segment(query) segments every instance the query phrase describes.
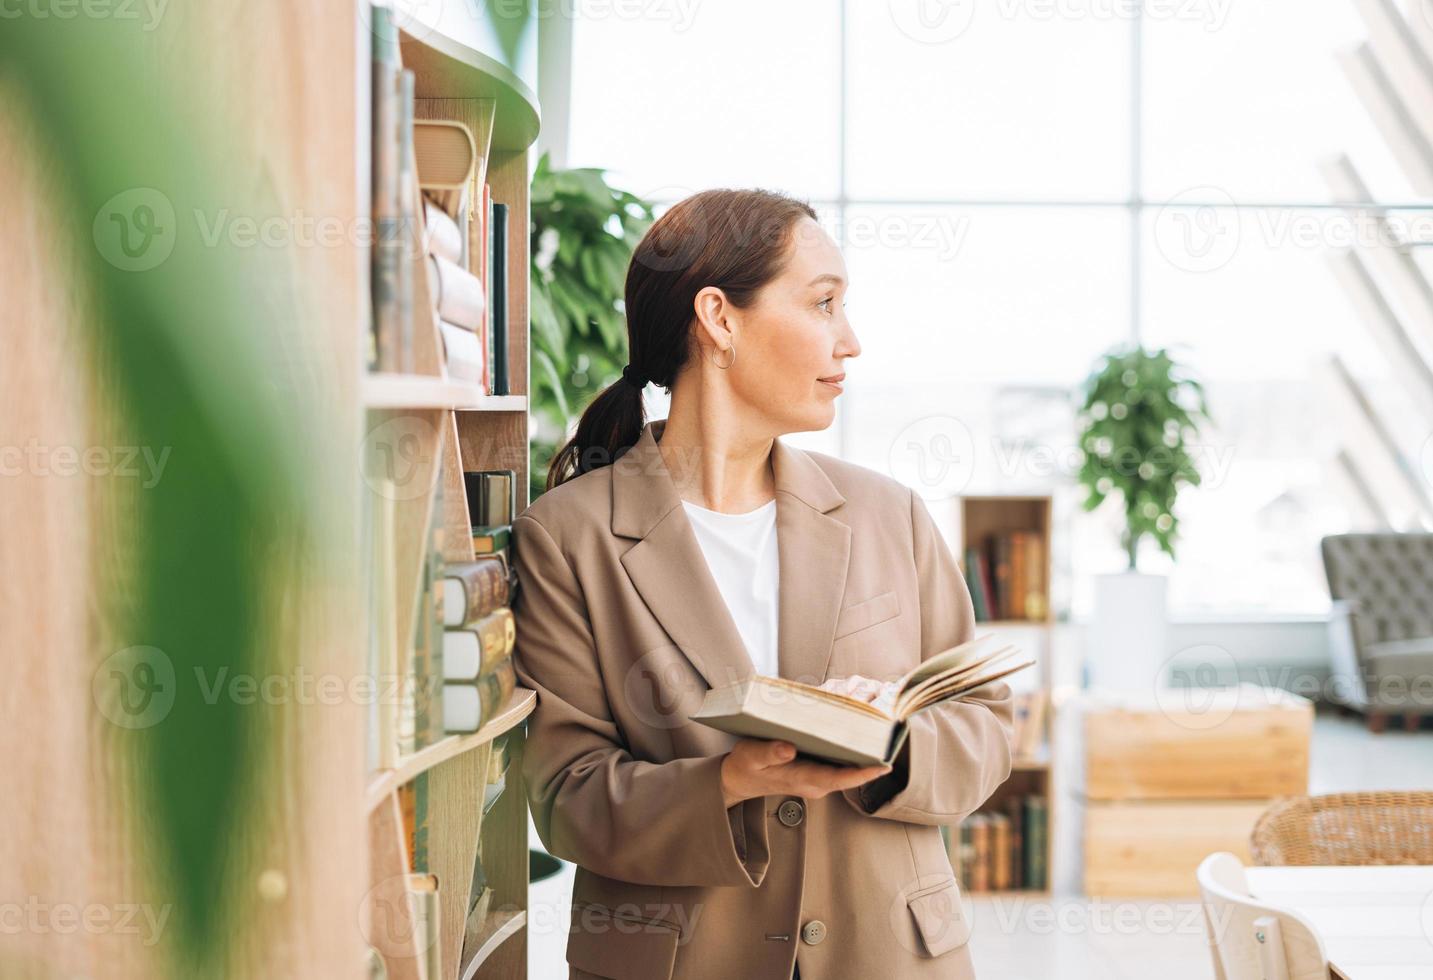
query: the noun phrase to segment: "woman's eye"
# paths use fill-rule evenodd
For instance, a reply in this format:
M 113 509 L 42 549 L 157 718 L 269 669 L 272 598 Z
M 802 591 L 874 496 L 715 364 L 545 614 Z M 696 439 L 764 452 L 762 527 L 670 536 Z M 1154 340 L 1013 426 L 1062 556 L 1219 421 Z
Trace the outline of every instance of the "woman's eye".
M 833 301 L 833 297 L 828 297 L 819 301 L 818 306 L 822 308 L 826 312 L 830 312 L 830 305 Z

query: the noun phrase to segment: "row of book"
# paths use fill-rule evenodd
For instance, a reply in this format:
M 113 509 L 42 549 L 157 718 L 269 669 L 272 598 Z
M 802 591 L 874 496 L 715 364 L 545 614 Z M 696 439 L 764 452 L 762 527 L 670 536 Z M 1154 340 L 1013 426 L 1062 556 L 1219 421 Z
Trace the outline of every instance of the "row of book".
M 481 386 L 488 394 L 510 394 L 507 354 L 507 204 L 492 201 L 491 186 L 484 178 L 488 131 L 480 144 L 467 124 L 457 120 L 419 119 L 413 71 L 402 68 L 398 32 L 387 7 L 374 6 L 373 44 L 371 301 L 373 312 L 367 359 L 371 371 L 410 373 L 417 369 L 417 332 L 436 323 L 448 377 Z M 420 319 L 415 308 L 416 275 L 424 275 L 431 309 Z
M 1045 797 L 1032 794 L 1008 798 L 994 808 L 978 811 L 965 819 L 957 828 L 942 828 L 949 856 L 962 887 L 968 893 L 1000 892 L 1016 890 L 1045 891 L 1048 887 L 1048 805 Z
M 966 579 L 977 621 L 1006 620 L 1045 621 L 1049 609 L 1047 545 L 1044 535 L 1037 531 L 1016 530 L 990 534 L 978 544 L 967 548 L 964 557 Z

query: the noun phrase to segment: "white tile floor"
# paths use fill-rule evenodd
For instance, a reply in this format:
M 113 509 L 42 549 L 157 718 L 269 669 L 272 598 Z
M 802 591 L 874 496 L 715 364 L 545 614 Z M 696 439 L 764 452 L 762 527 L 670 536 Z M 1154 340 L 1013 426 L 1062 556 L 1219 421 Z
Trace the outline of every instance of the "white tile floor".
M 971 904 L 975 926 L 972 948 L 979 976 L 984 980 L 1137 980 L 1209 980 L 1213 976 L 1196 901 L 1093 902 L 1074 893 L 1049 899 L 1011 898 L 974 900 Z M 1359 720 L 1320 713 L 1315 722 L 1311 764 L 1310 793 L 1374 789 L 1433 788 L 1433 731 L 1414 734 L 1392 729 L 1380 736 L 1370 735 Z M 567 911 L 574 869 L 568 864 L 561 874 L 532 886 L 530 897 L 529 959 L 531 980 L 565 980 L 567 973 L 564 956 Z

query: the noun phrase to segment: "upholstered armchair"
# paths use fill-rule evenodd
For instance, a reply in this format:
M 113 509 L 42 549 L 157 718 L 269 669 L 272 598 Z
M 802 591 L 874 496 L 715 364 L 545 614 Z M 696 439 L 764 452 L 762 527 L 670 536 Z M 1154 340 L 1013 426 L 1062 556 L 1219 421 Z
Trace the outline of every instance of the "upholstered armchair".
M 1386 533 L 1337 534 L 1321 539 L 1322 558 L 1333 604 L 1330 628 L 1333 675 L 1333 700 L 1366 714 L 1370 730 L 1383 731 L 1388 714 L 1400 714 L 1410 729 L 1417 728 L 1422 715 L 1433 714 L 1433 533 Z

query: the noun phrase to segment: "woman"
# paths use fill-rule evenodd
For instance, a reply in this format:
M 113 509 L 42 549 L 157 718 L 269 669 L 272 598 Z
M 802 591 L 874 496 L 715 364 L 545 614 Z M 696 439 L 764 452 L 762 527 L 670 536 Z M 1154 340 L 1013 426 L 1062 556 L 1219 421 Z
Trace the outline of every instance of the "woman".
M 708 980 L 972 978 L 968 923 L 939 829 L 973 812 L 1010 773 L 1011 698 L 1004 682 L 917 716 L 893 767 L 853 769 L 795 760 L 789 743 L 739 739 L 687 720 L 707 689 L 756 673 L 773 674 L 869 697 L 924 658 L 973 637 L 973 609 L 962 576 L 920 496 L 884 474 L 781 442 L 782 433 L 825 429 L 832 423 L 845 360 L 861 350 L 842 307 L 848 278 L 841 254 L 807 204 L 764 191 L 713 190 L 684 199 L 655 222 L 634 252 L 625 284 L 631 363 L 589 406 L 549 472 L 549 489 L 514 522 L 516 661 L 520 682 L 538 692 L 522 765 L 536 828 L 549 852 L 578 864 L 567 953 L 571 977 Z M 642 388 L 650 380 L 672 391 L 669 419 L 644 424 Z

